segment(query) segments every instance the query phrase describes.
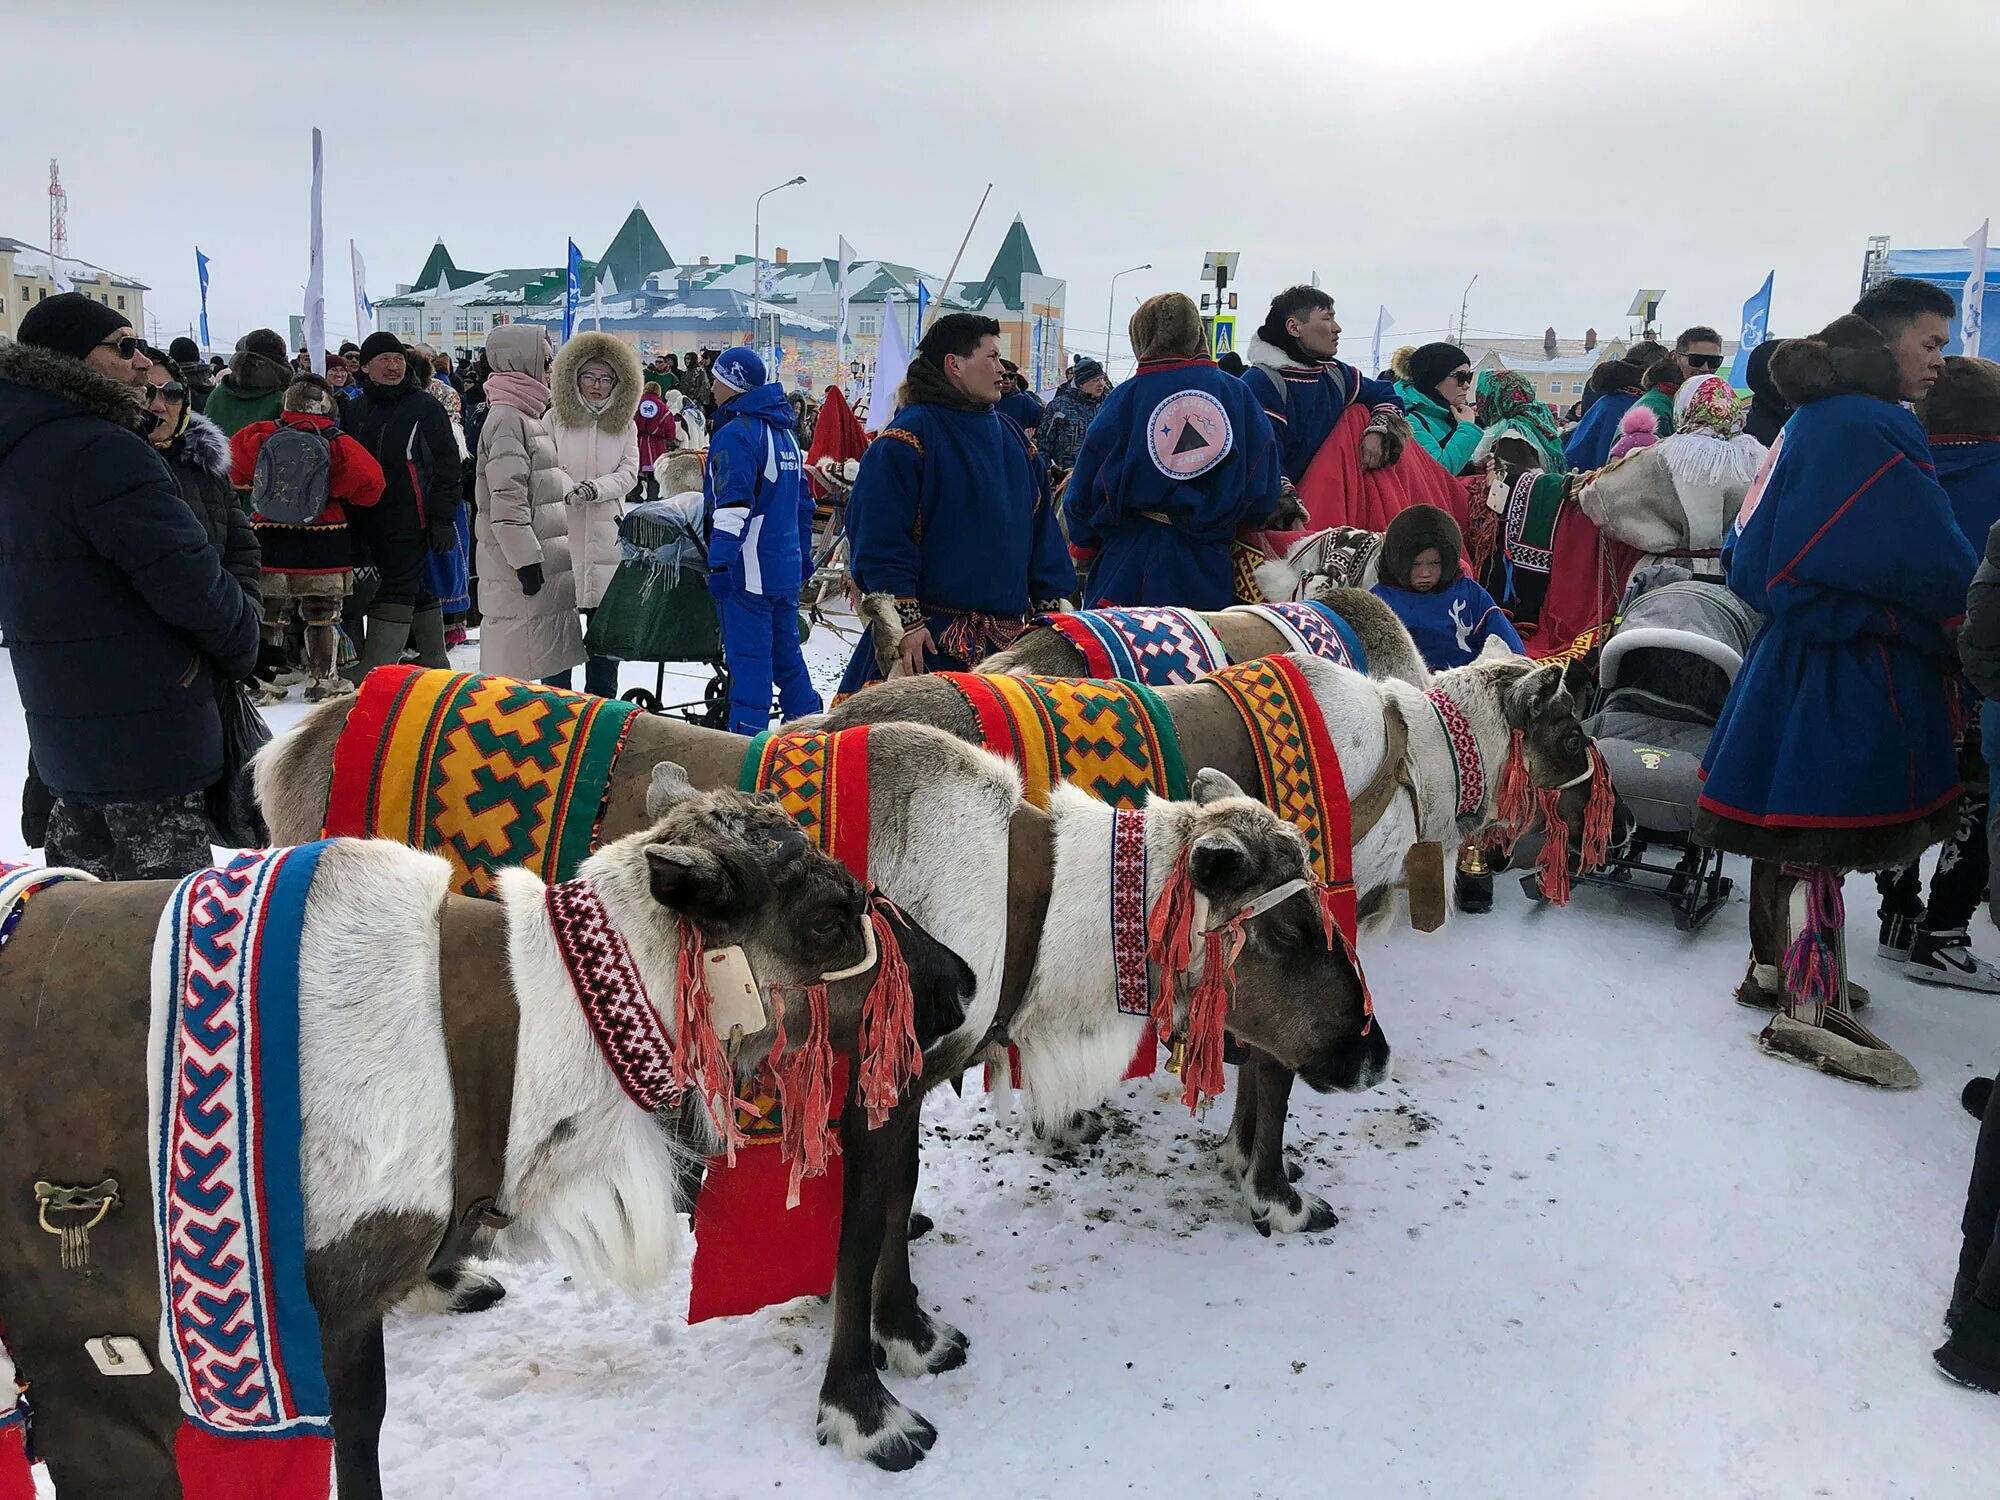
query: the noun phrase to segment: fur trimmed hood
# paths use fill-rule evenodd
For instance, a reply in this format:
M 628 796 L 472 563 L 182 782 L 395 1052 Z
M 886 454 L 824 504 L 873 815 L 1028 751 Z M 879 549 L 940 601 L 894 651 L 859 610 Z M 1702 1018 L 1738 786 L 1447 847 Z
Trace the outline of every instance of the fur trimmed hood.
M 1278 346 L 1271 343 L 1258 334 L 1252 336 L 1242 352 L 1247 366 L 1264 368 L 1276 375 L 1286 370 L 1301 371 L 1314 368 L 1300 363 Z
M 231 455 L 229 441 L 216 424 L 200 414 L 190 414 L 186 428 L 165 451 L 170 459 L 188 464 L 212 475 L 226 477 L 231 471 Z
M 1179 292 L 1168 292 L 1147 299 L 1130 317 L 1128 330 L 1135 357 L 1141 363 L 1155 360 L 1203 358 L 1209 354 L 1207 334 L 1203 327 L 1199 311 L 1191 299 Z
M 0 349 L 0 381 L 8 381 L 72 402 L 89 413 L 136 433 L 146 416 L 139 388 L 122 385 L 92 370 L 81 362 L 45 349 L 16 343 Z
M 1404 509 L 1391 519 L 1384 534 L 1380 552 L 1379 575 L 1382 581 L 1410 592 L 1409 572 L 1417 557 L 1426 549 L 1437 548 L 1443 568 L 1440 589 L 1459 576 L 1462 567 L 1463 541 L 1459 525 L 1449 513 L 1436 506 L 1417 504 Z
M 614 436 L 632 426 L 642 393 L 644 375 L 638 354 L 632 346 L 612 335 L 594 331 L 576 332 L 556 353 L 551 379 L 551 411 L 557 422 L 564 427 L 596 427 Z M 613 368 L 618 383 L 604 411 L 593 415 L 577 391 L 577 372 L 591 359 L 601 359 Z
M 1900 402 L 1900 385 L 1895 359 L 1881 333 L 1858 315 L 1848 313 L 1812 337 L 1781 341 L 1771 355 L 1769 369 L 1773 383 L 1794 408 L 1839 395 L 1859 394 L 1894 403 Z
M 1989 437 L 2000 436 L 2000 364 L 1981 358 L 1947 356 L 1943 373 L 1916 410 L 1928 434 L 1934 437 L 1951 436 Z

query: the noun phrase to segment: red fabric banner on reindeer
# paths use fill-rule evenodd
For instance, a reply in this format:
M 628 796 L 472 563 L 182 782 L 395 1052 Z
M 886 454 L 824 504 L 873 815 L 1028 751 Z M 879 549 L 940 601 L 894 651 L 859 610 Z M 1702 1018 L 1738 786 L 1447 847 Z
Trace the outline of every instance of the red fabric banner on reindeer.
M 1581 656 L 1609 634 L 1605 627 L 1613 620 L 1640 554 L 1634 548 L 1605 536 L 1575 503 L 1566 500 L 1556 523 L 1548 587 L 1535 626 L 1523 631 L 1526 654 L 1534 659 L 1573 659 Z
M 1348 408 L 1299 481 L 1298 494 L 1308 513 L 1309 530 L 1345 525 L 1376 532 L 1384 531 L 1390 519 L 1413 504 L 1431 504 L 1448 511 L 1463 529 L 1468 519 L 1467 483 L 1453 476 L 1415 442 L 1407 443 L 1397 463 L 1369 472 L 1361 466 L 1360 447 L 1371 414 L 1359 404 Z

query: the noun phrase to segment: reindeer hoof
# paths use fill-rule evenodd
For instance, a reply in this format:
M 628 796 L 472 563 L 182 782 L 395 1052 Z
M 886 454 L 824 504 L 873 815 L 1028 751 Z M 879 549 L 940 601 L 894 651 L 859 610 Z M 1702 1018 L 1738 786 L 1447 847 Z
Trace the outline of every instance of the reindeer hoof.
M 969 1351 L 969 1339 L 962 1331 L 949 1324 L 925 1315 L 922 1322 L 904 1334 L 892 1334 L 877 1328 L 873 1340 L 876 1367 L 909 1378 L 955 1370 L 966 1364 Z
M 837 1444 L 849 1457 L 861 1459 L 889 1472 L 903 1472 L 920 1463 L 937 1440 L 937 1429 L 921 1415 L 899 1403 L 878 1385 L 876 1411 L 866 1419 L 822 1398 L 816 1429 L 820 1445 Z
M 929 1233 L 934 1227 L 934 1222 L 931 1217 L 920 1212 L 912 1212 L 909 1219 L 907 1238 L 913 1241 Z
M 454 1266 L 433 1279 L 435 1283 L 446 1295 L 446 1310 L 453 1314 L 468 1314 L 482 1312 L 503 1301 L 507 1294 L 506 1286 L 493 1277 Z
M 1339 1218 L 1329 1204 L 1313 1194 L 1296 1192 L 1287 1188 L 1284 1199 L 1266 1201 L 1250 1199 L 1251 1222 L 1262 1236 L 1268 1237 L 1273 1233 L 1321 1233 L 1336 1227 Z

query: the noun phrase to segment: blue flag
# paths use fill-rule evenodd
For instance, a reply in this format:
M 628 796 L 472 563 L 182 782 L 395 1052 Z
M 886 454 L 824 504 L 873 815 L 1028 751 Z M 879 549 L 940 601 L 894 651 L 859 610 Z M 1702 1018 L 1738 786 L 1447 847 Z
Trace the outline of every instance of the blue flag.
M 581 256 L 573 239 L 568 242 L 566 284 L 563 318 L 563 338 L 566 343 L 572 335 L 576 321 L 580 297 Z
M 920 341 L 924 332 L 928 306 L 931 299 L 927 288 L 919 276 L 916 298 L 916 337 Z
M 1732 363 L 1731 382 L 1736 388 L 1747 390 L 1747 369 L 1750 353 L 1770 336 L 1768 326 L 1774 273 L 1768 274 L 1760 289 L 1743 306 L 1739 347 Z
M 210 348 L 209 324 L 207 306 L 207 299 L 209 287 L 209 259 L 196 246 L 197 269 L 200 292 L 200 341 L 204 353 Z

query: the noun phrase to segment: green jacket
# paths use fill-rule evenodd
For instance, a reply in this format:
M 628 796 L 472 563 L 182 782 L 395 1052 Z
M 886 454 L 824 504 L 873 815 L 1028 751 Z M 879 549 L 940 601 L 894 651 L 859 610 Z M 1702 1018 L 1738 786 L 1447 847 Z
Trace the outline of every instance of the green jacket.
M 1451 474 L 1456 475 L 1468 464 L 1480 441 L 1481 431 L 1472 421 L 1459 419 L 1433 395 L 1421 391 L 1406 381 L 1397 381 L 1394 389 L 1404 402 L 1405 411 L 1417 442 Z
M 655 371 L 649 365 L 644 372 L 644 385 L 658 389 L 663 393 L 678 390 L 680 386 L 679 374 L 677 370 Z
M 239 387 L 233 375 L 225 374 L 211 391 L 203 414 L 229 437 L 246 427 L 262 421 L 276 421 L 282 410 L 283 388 L 271 388 L 248 390 Z
M 1662 440 L 1674 433 L 1673 413 L 1675 393 L 1656 388 L 1642 394 L 1636 404 L 1648 408 L 1656 415 L 1658 435 Z

